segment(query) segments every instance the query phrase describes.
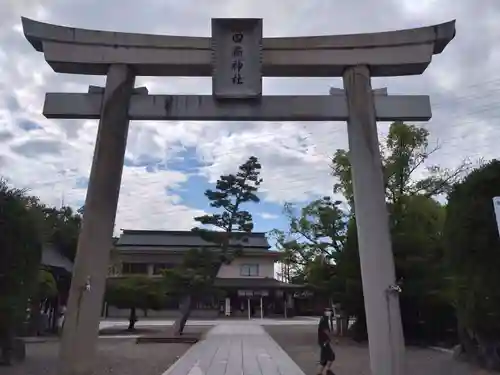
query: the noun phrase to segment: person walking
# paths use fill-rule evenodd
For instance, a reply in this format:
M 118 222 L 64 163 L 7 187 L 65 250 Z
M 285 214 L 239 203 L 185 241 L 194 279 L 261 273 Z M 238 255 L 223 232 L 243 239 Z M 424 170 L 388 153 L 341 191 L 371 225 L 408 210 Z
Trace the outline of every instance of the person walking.
M 320 347 L 320 368 L 317 375 L 335 375 L 331 369 L 331 365 L 332 366 L 335 359 L 335 354 L 332 347 L 331 342 L 331 338 L 332 332 L 330 322 L 331 310 L 325 309 L 322 317 L 320 318 L 318 326 L 318 343 Z
M 66 309 L 66 305 L 62 305 L 59 312 L 58 327 L 58 328 L 59 333 L 63 333 L 62 332 L 64 325 Z

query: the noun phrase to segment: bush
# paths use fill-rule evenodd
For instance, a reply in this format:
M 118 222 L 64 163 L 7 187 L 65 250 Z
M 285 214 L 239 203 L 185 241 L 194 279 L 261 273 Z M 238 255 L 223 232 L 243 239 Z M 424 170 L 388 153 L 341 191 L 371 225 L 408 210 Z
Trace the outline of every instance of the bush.
M 446 241 L 446 254 L 450 269 L 451 283 L 450 296 L 456 305 L 461 348 L 465 357 L 476 360 L 490 368 L 500 368 L 500 290 L 498 286 L 500 282 L 500 240 L 493 207 L 492 198 L 500 195 L 500 162 L 495 160 L 475 170 L 462 182 L 456 185 L 449 196 L 444 234 Z
M 146 276 L 132 276 L 130 277 L 115 279 L 109 279 L 105 295 L 105 299 L 108 304 L 123 309 L 130 309 L 129 324 L 128 330 L 134 330 L 137 319 L 136 309 L 151 309 L 156 310 L 160 309 L 165 305 L 166 297 L 163 286 L 162 280 L 158 280 L 152 279 Z
M 20 190 L 10 188 L 4 180 L 0 180 L 0 302 L 0 344 L 2 351 L 2 361 L 10 365 L 15 344 L 15 337 L 18 333 L 25 318 L 28 300 L 33 291 L 36 284 L 38 268 L 40 262 L 42 246 L 37 224 L 36 217 L 30 209 L 26 195 Z

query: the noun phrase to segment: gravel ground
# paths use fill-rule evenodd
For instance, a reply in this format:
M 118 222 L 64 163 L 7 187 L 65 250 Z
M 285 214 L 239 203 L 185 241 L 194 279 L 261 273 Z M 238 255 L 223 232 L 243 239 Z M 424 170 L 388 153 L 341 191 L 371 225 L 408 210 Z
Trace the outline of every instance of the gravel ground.
M 288 354 L 307 375 L 313 375 L 317 373 L 317 369 L 319 357 L 319 351 L 317 345 L 317 328 L 313 326 L 265 326 L 266 330 L 271 336 Z M 405 375 L 479 375 L 494 374 L 453 360 L 450 354 L 444 353 L 429 349 L 407 348 L 406 358 L 407 368 Z M 369 359 L 367 346 L 353 342 L 347 339 L 342 339 L 334 347 L 337 357 L 333 369 L 336 375 L 369 375 Z
M 190 348 L 190 344 L 168 343 L 136 344 L 135 339 L 126 338 L 99 338 L 96 370 L 93 375 L 107 375 L 111 374 L 128 375 L 161 375 L 181 356 Z M 25 362 L 8 367 L 0 367 L 0 375 L 57 375 L 57 359 L 59 347 L 59 342 L 55 340 L 49 340 L 45 342 L 29 343 L 25 345 L 27 353 Z M 200 327 L 189 327 L 189 331 L 198 331 L 207 329 Z

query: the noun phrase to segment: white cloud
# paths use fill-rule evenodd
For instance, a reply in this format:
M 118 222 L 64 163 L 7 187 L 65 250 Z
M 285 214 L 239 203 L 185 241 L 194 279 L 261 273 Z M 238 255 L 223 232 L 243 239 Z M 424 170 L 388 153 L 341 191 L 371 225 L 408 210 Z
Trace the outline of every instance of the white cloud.
M 205 142 L 198 146 L 198 152 L 210 164 L 201 170 L 211 181 L 215 181 L 221 174 L 230 172 L 235 169 L 235 164 L 241 164 L 251 155 L 257 156 L 263 165 L 262 176 L 264 180 L 261 190 L 266 200 L 278 203 L 302 201 L 317 196 L 331 193 L 333 181 L 329 174 L 329 164 L 330 150 L 334 150 L 330 145 L 345 146 L 341 143 L 347 139 L 342 131 L 345 125 L 339 124 L 313 123 L 309 124 L 287 123 L 274 123 L 272 124 L 253 124 L 250 130 L 235 132 L 227 136 L 222 136 L 211 142 Z
M 0 19 L 0 174 L 6 176 L 19 187 L 29 187 L 48 204 L 59 204 L 63 196 L 65 202 L 77 206 L 84 198 L 85 190 L 75 188 L 76 182 L 89 173 L 96 133 L 96 121 L 50 121 L 40 116 L 45 91 L 85 91 L 88 84 L 103 85 L 104 77 L 81 76 L 54 74 L 43 58 L 24 38 L 19 28 L 21 15 L 59 24 L 108 30 L 209 36 L 210 17 L 263 17 L 265 36 L 283 36 L 369 32 L 427 25 L 457 18 L 457 37 L 441 55 L 436 56 L 427 72 L 420 77 L 400 77 L 374 80 L 374 87 L 388 86 L 390 93 L 431 94 L 435 118 L 427 125 L 434 139 L 441 141 L 443 148 L 431 161 L 452 167 L 465 157 L 497 157 L 500 131 L 496 124 L 500 116 L 497 104 L 500 100 L 500 77 L 497 72 L 500 56 L 495 48 L 499 31 L 500 6 L 496 0 L 484 0 L 478 4 L 471 2 L 427 1 L 416 7 L 407 5 L 412 1 L 383 0 L 376 3 L 368 1 L 296 0 L 249 0 L 236 2 L 228 0 L 148 1 L 146 5 L 130 0 L 100 2 L 96 0 L 50 1 L 9 0 L 4 2 Z M 186 147 L 193 148 L 204 166 L 200 172 L 213 182 L 222 173 L 231 172 L 250 155 L 258 156 L 263 166 L 263 199 L 280 204 L 285 201 L 299 202 L 330 193 L 333 181 L 329 173 L 329 157 L 339 147 L 347 147 L 346 125 L 341 123 L 173 123 L 136 122 L 131 125 L 126 158 L 134 161 L 157 160 L 169 165 Z M 116 228 L 190 228 L 193 224 L 192 218 L 202 212 L 181 201 L 176 191 L 188 178 L 187 173 L 166 170 L 150 174 L 142 167 L 125 167 Z M 342 86 L 338 79 L 264 79 L 264 93 L 327 94 L 330 86 Z M 210 93 L 211 79 L 141 77 L 137 85 L 147 85 L 151 93 Z M 381 133 L 388 127 L 380 124 Z M 121 10 L 117 17 L 117 3 Z
M 261 212 L 260 214 L 259 212 L 259 216 L 266 220 L 271 220 L 279 218 L 279 216 L 275 214 L 265 212 Z
M 134 167 L 124 168 L 119 203 L 116 230 L 123 229 L 166 229 L 171 230 L 190 229 L 196 224 L 193 218 L 204 214 L 203 210 L 196 210 L 188 207 L 174 191 L 183 183 L 187 181 L 187 176 L 181 172 L 169 171 L 159 171 L 155 173 L 147 173 L 144 168 Z

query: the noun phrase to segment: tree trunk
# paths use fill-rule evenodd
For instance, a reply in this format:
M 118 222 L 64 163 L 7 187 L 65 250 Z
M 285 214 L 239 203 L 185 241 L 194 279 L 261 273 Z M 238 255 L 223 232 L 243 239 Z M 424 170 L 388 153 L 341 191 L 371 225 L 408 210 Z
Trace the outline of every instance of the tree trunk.
M 173 327 L 173 331 L 174 335 L 178 336 L 182 335 L 184 328 L 189 317 L 191 312 L 192 303 L 192 299 L 191 295 L 186 295 L 182 300 L 180 306 L 180 312 L 179 316 L 174 323 Z
M 12 363 L 14 347 L 14 335 L 13 328 L 9 326 L 4 326 L 0 333 L 0 339 L 1 359 L 0 363 L 3 365 L 11 365 Z
M 29 305 L 30 309 L 30 317 L 28 323 L 28 334 L 32 336 L 38 336 L 42 334 L 42 321 L 41 306 L 41 302 L 38 298 L 34 297 L 30 301 Z
M 458 333 L 461 349 L 460 356 L 465 356 L 466 359 L 470 360 L 477 357 L 478 352 L 477 343 L 469 334 L 468 330 L 460 324 L 459 325 Z
M 137 321 L 136 309 L 137 308 L 133 307 L 130 309 L 129 324 L 129 325 L 127 329 L 129 331 L 134 331 L 135 329 L 135 324 Z
M 59 314 L 59 298 L 57 297 L 52 300 L 52 311 L 51 316 L 50 331 L 53 333 L 57 333 L 57 325 Z
M 347 336 L 349 328 L 349 316 L 346 314 L 342 314 L 341 321 L 341 328 L 342 336 Z
M 336 332 L 337 336 L 342 337 L 343 337 L 347 336 L 348 332 L 348 317 L 343 314 L 336 318 Z
M 477 363 L 481 366 L 489 370 L 500 370 L 500 342 L 492 340 L 483 339 L 478 333 L 462 328 L 460 336 L 460 348 L 459 352 L 454 354 L 460 359 L 464 359 L 467 361 Z

